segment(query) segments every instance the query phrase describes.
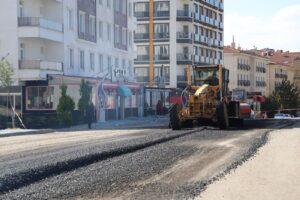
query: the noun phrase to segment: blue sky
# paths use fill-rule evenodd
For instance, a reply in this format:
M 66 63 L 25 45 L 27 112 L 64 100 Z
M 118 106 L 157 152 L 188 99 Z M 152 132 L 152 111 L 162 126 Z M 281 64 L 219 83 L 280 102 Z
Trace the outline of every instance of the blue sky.
M 300 0 L 225 0 L 225 44 L 229 44 L 232 39 L 232 35 L 235 35 L 236 41 L 243 48 L 248 49 L 254 46 L 261 48 L 267 47 L 271 48 L 295 51 L 300 51 Z

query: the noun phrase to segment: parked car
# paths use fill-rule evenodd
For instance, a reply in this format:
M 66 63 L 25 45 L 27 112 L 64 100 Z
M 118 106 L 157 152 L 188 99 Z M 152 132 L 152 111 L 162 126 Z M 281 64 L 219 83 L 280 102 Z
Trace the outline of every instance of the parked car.
M 294 117 L 288 114 L 280 113 L 276 113 L 278 114 L 275 114 L 274 118 L 277 119 L 291 119 Z

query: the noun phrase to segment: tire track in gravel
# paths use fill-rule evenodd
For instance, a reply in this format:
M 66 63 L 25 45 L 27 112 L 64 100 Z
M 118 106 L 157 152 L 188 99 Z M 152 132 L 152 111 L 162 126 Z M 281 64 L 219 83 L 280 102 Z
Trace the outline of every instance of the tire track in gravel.
M 31 169 L 19 172 L 15 174 L 6 175 L 0 178 L 0 194 L 4 194 L 11 191 L 18 189 L 30 184 L 43 180 L 43 179 L 57 175 L 90 165 L 94 163 L 125 154 L 131 153 L 156 145 L 188 135 L 205 130 L 205 128 L 200 128 L 192 130 L 185 132 L 167 136 L 154 140 L 134 145 L 117 148 L 111 151 L 105 151 L 88 155 L 74 159 L 63 161 L 40 167 L 35 169 Z

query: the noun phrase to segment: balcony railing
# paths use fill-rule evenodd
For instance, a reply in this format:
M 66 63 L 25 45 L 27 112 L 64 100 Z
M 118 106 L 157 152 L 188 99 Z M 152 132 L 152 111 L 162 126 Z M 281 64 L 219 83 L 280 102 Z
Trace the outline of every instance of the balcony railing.
M 165 61 L 170 59 L 170 56 L 167 54 L 164 54 L 160 55 L 154 55 L 154 60 L 157 61 Z
M 150 62 L 149 61 L 150 56 L 148 55 L 137 55 L 136 61 L 144 62 L 148 62 L 146 61 Z
M 138 12 L 138 11 L 134 13 L 134 16 L 137 18 L 149 18 L 149 11 L 142 11 Z
M 177 33 L 177 39 L 192 39 L 193 38 L 193 34 L 192 33 L 178 32 Z
M 177 18 L 193 18 L 193 13 L 191 11 L 183 10 L 177 10 Z
M 247 64 L 244 64 L 238 63 L 238 69 L 243 70 L 250 71 L 251 70 L 251 66 Z
M 154 17 L 160 18 L 169 17 L 170 15 L 170 11 L 154 11 Z
M 135 33 L 134 38 L 136 40 L 148 40 L 149 38 L 149 33 Z
M 63 63 L 59 62 L 54 62 L 38 60 L 20 60 L 19 63 L 19 69 L 27 69 L 42 70 L 57 71 L 62 72 L 63 70 Z
M 169 37 L 169 33 L 154 33 L 154 39 L 158 40 L 163 39 L 169 39 L 170 35 Z
M 37 17 L 19 17 L 18 20 L 18 26 L 32 26 L 39 27 L 43 28 L 60 32 L 63 32 L 63 25 L 60 23 L 49 20 L 43 18 Z
M 177 61 L 192 61 L 192 58 L 190 54 L 188 53 L 178 53 L 177 56 Z
M 251 85 L 251 82 L 248 80 L 238 80 L 238 86 L 246 86 L 247 87 Z

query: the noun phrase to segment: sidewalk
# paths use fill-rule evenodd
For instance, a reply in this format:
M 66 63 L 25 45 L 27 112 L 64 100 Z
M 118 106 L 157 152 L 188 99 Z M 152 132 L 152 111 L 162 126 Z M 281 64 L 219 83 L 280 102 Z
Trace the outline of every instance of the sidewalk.
M 256 156 L 239 167 L 233 172 L 227 175 L 222 179 L 207 187 L 209 188 L 201 194 L 198 200 L 277 200 L 285 199 L 292 200 L 298 200 L 300 196 L 300 146 L 300 123 L 298 123 L 291 129 L 283 129 L 271 133 L 269 141 L 264 147 L 262 147 Z
M 113 120 L 104 122 L 100 122 L 92 124 L 92 129 L 95 130 L 107 130 L 128 129 L 138 129 L 159 128 L 163 128 L 161 127 L 167 128 L 168 126 L 169 120 L 168 116 L 149 116 L 145 117 L 141 117 L 141 118 L 136 117 L 128 118 L 124 120 Z M 74 126 L 69 128 L 65 128 L 57 131 L 70 131 L 74 130 L 75 131 L 88 130 L 87 124 L 83 124 L 83 125 Z
M 168 116 L 149 116 L 147 117 L 137 118 L 137 117 L 125 119 L 126 120 L 115 120 L 103 122 L 94 123 L 92 126 L 92 130 L 104 130 L 133 129 L 137 129 L 160 128 L 167 128 L 169 119 Z M 3 137 L 16 136 L 21 135 L 25 135 L 42 134 L 54 132 L 63 132 L 80 131 L 89 130 L 86 123 L 82 125 L 74 126 L 69 128 L 57 129 L 58 130 L 52 129 L 12 129 L 0 130 L 0 138 Z

